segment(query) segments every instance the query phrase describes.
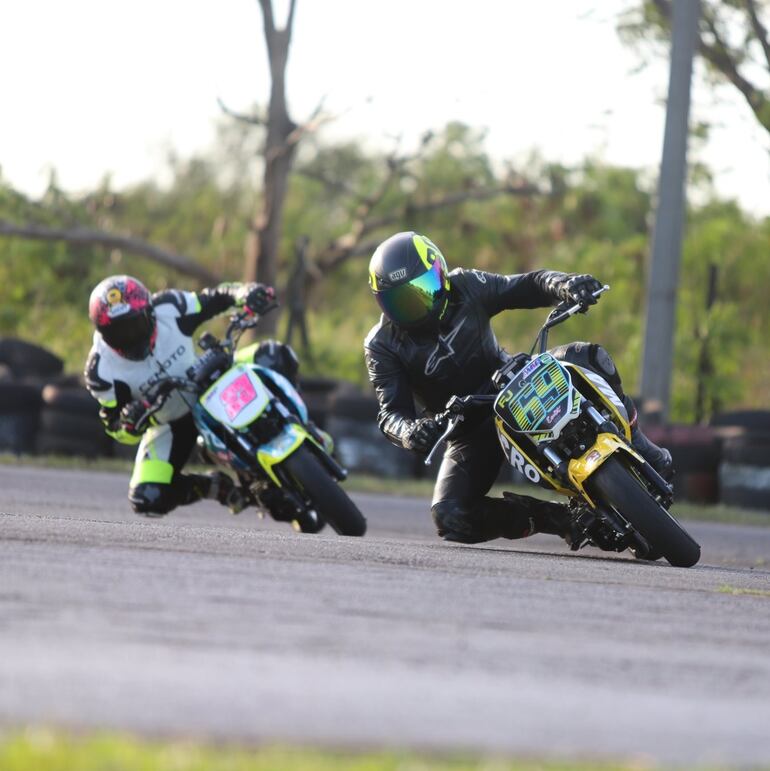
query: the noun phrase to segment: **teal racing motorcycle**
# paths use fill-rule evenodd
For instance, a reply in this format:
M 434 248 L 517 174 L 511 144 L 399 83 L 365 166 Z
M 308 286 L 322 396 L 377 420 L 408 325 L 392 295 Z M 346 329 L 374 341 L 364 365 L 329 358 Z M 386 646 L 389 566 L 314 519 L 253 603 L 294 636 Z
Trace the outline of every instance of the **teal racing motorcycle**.
M 224 339 L 220 340 L 207 331 L 198 340 L 202 353 L 182 377 L 163 378 L 151 386 L 145 397 L 148 406 L 140 426 L 162 407 L 172 393 L 179 392 L 190 407 L 199 435 L 197 442 L 209 460 L 236 475 L 250 503 L 280 521 L 290 522 L 299 532 L 316 533 L 328 523 L 339 535 L 364 536 L 367 521 L 339 484 L 346 478 L 347 472 L 332 455 L 328 439 L 310 420 L 306 405 L 293 385 L 281 373 L 250 361 L 248 349 L 236 350 L 238 341 L 245 331 L 257 325 L 260 316 L 245 310 L 232 315 Z

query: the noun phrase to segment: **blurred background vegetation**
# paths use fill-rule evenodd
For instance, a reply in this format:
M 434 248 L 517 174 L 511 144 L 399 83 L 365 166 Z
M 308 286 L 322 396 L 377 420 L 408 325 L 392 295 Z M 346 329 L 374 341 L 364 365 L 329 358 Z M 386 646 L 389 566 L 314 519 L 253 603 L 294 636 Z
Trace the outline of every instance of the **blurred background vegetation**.
M 379 316 L 367 286 L 368 251 L 314 273 L 318 255 L 349 231 L 364 204 L 383 221 L 367 233 L 373 242 L 403 228 L 425 232 L 440 246 L 452 267 L 473 267 L 507 274 L 543 268 L 592 273 L 613 287 L 595 311 L 556 330 L 551 344 L 587 338 L 605 345 L 618 361 L 628 391 L 634 392 L 638 384 L 653 179 L 643 170 L 613 167 L 589 158 L 578 168 L 563 168 L 535 155 L 515 171 L 486 154 L 483 131 L 455 122 L 425 137 L 417 154 L 398 157 L 398 174 L 393 174 L 394 157 L 358 142 L 332 143 L 317 133 L 303 142 L 289 184 L 282 241 L 278 292 L 285 296 L 298 240 L 308 238 L 308 321 L 311 349 L 300 352 L 304 373 L 344 378 L 367 388 L 361 340 Z M 708 170 L 694 164 L 677 320 L 673 420 L 703 420 L 719 408 L 766 405 L 770 400 L 770 365 L 766 351 L 770 322 L 765 289 L 770 283 L 770 220 L 751 218 L 734 201 L 718 199 L 711 186 Z M 196 260 L 225 280 L 238 280 L 244 275 L 244 245 L 259 196 L 252 183 L 259 163 L 251 135 L 235 124 L 223 122 L 216 145 L 195 158 L 168 157 L 164 184 L 153 181 L 117 191 L 106 177 L 99 188 L 77 196 L 63 194 L 53 173 L 43 198 L 31 201 L 0 180 L 0 220 L 66 228 L 75 224 L 135 236 Z M 3 237 L 0 241 L 0 335 L 17 336 L 44 345 L 64 358 L 69 371 L 80 371 L 91 340 L 86 305 L 91 288 L 105 275 L 124 272 L 138 276 L 155 291 L 168 286 L 197 289 L 199 282 L 135 254 L 96 246 Z M 528 350 L 544 311 L 504 313 L 494 321 L 498 337 L 509 351 Z M 413 204 L 458 194 L 459 203 L 432 208 Z M 284 310 L 277 329 L 283 338 L 288 317 Z M 474 199 L 475 190 L 500 191 Z

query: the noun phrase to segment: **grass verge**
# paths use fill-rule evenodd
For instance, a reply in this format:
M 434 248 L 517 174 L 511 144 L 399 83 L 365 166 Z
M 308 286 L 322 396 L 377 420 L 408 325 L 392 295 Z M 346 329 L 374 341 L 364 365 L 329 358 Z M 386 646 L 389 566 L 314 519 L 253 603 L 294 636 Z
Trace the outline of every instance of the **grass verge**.
M 709 505 L 680 502 L 673 505 L 672 513 L 680 519 L 722 523 L 770 527 L 770 511 L 750 510 L 721 504 Z M 0 464 L 36 467 L 94 471 L 130 472 L 133 464 L 130 460 L 115 458 L 101 458 L 91 459 L 63 456 L 18 456 L 11 454 L 0 454 Z M 433 479 L 395 479 L 352 473 L 344 485 L 347 490 L 355 492 L 421 497 L 430 500 L 433 488 Z M 500 497 L 505 490 L 538 498 L 555 499 L 555 495 L 535 486 L 494 485 L 489 495 Z M 190 466 L 192 470 L 204 470 L 203 467 Z
M 761 597 L 770 598 L 770 590 L 755 589 L 751 588 L 736 587 L 725 583 L 717 588 L 717 592 L 737 596 L 743 595 L 748 596 Z
M 673 505 L 672 512 L 676 517 L 685 520 L 693 520 L 731 524 L 741 524 L 770 527 L 770 511 L 751 510 L 720 504 L 711 505 L 680 502 Z M 359 492 L 390 494 L 421 497 L 429 499 L 432 493 L 433 481 L 428 479 L 422 480 L 398 480 L 354 474 L 345 484 L 346 488 Z M 501 496 L 504 490 L 543 499 L 555 500 L 559 497 L 535 486 L 495 485 L 489 493 L 493 496 Z
M 101 734 L 85 737 L 73 737 L 46 730 L 26 730 L 0 739 L 0 767 L 5 771 L 440 771 L 586 771 L 593 769 L 608 771 L 654 767 L 649 762 L 624 764 L 521 761 L 456 755 L 432 756 L 403 752 L 343 752 L 269 746 L 256 749 L 243 749 L 186 742 L 150 742 L 121 735 Z

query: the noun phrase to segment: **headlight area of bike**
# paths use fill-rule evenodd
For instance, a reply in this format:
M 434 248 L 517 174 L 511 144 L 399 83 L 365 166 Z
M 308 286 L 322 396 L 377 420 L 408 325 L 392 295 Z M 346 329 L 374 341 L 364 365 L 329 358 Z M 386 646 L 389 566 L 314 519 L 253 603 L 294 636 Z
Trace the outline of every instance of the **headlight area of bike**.
M 541 458 L 540 463 L 563 477 L 562 481 L 566 481 L 566 465 L 570 460 L 582 457 L 586 451 L 595 444 L 598 434 L 604 431 L 623 434 L 604 405 L 596 401 L 595 394 L 583 384 L 581 377 L 571 377 L 570 371 L 548 354 L 543 354 L 515 368 L 507 368 L 495 382 L 502 389 L 495 403 L 495 412 L 506 427 L 509 438 L 514 440 L 530 458 Z M 557 469 L 543 456 L 543 443 L 562 460 L 563 465 Z M 607 419 L 603 426 L 599 426 L 585 411 L 590 404 Z

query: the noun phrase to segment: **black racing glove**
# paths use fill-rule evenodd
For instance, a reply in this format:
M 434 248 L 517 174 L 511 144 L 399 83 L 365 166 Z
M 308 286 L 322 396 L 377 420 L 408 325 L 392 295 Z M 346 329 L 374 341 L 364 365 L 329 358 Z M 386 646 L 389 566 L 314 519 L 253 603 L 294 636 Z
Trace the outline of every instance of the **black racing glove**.
M 146 423 L 140 427 L 139 426 L 147 411 L 148 403 L 142 400 L 134 400 L 125 405 L 120 412 L 120 428 L 132 436 L 141 436 L 148 425 Z
M 581 312 L 585 312 L 589 306 L 597 303 L 597 298 L 592 294 L 602 288 L 602 284 L 595 278 L 588 274 L 578 274 L 569 277 L 567 281 L 560 287 L 559 293 L 562 300 L 572 303 L 576 303 L 582 306 Z
M 244 307 L 253 313 L 261 315 L 275 302 L 275 292 L 273 288 L 259 283 L 249 283 L 242 285 L 239 291 L 237 299 L 237 304 Z
M 422 453 L 427 453 L 431 450 L 438 440 L 442 433 L 442 430 L 432 418 L 422 418 L 415 421 L 409 430 L 403 440 L 403 444 L 407 449 Z

